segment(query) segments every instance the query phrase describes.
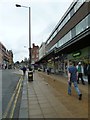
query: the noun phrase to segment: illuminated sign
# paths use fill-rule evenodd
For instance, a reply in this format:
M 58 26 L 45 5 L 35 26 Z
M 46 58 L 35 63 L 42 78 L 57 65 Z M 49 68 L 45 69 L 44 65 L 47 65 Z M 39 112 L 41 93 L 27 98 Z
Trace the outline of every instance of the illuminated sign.
M 81 55 L 81 51 L 79 51 L 72 54 L 73 57 L 77 57 Z

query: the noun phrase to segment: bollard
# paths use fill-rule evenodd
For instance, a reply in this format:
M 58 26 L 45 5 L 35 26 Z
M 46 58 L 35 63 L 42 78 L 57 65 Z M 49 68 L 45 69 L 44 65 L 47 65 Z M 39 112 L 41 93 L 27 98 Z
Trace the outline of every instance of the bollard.
M 28 79 L 29 83 L 31 81 L 33 81 L 33 71 L 29 71 L 28 74 Z

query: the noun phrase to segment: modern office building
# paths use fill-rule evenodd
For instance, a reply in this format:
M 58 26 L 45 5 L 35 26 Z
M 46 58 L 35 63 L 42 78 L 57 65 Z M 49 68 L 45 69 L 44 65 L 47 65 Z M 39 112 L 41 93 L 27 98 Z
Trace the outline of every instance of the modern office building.
M 90 2 L 85 0 L 78 0 L 74 2 L 73 2 L 63 16 L 56 26 L 54 30 L 53 30 L 51 34 L 46 41 L 46 55 L 39 60 L 38 62 L 39 64 L 43 64 L 43 60 L 46 60 L 46 65 L 50 67 L 54 72 L 58 72 L 60 71 L 65 72 L 66 66 L 68 65 L 68 61 L 72 60 L 73 61 L 78 62 L 80 61 L 85 64 L 89 64 L 87 63 L 90 62 L 90 40 L 89 42 L 90 34 Z

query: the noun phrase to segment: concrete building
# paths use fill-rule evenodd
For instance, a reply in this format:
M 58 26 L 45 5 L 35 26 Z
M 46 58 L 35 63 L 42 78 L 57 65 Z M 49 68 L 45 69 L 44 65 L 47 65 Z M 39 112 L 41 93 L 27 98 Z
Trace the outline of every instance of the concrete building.
M 39 49 L 39 60 L 44 56 L 46 52 L 45 51 L 45 42 L 42 42 L 42 43 Z
M 2 48 L 1 50 L 2 46 L 1 41 L 0 43 L 0 69 L 2 66 L 2 60 L 3 62 L 2 56 L 3 58 L 2 52 Z
M 46 50 L 47 54 L 43 57 L 45 58 L 39 59 L 41 60 L 37 62 L 40 64 L 43 64 L 43 60 L 45 60 L 46 66 L 50 67 L 53 72 L 65 72 L 68 64 L 69 60 L 76 62 L 82 61 L 82 63 L 87 64 L 90 60 L 90 40 L 89 42 L 90 34 L 90 2 L 85 0 L 78 0 L 74 2 L 73 2 L 63 16 L 56 26 L 54 30 L 53 30 L 51 34 L 46 41 L 45 46 L 46 46 Z

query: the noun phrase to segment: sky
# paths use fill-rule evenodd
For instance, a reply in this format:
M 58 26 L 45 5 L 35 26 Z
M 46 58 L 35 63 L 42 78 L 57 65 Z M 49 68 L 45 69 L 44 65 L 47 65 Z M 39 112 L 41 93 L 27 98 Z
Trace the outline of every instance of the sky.
M 73 1 L 74 0 L 0 0 L 0 41 L 8 50 L 12 50 L 13 52 L 14 58 L 14 62 L 24 60 L 24 58 L 28 58 L 29 56 L 29 49 L 28 51 L 29 45 L 29 8 L 21 7 L 16 7 L 15 4 L 19 4 L 23 6 L 26 6 L 31 8 L 30 16 L 31 20 L 31 47 L 33 42 L 34 44 L 40 46 L 42 42 L 45 42 L 48 38 L 50 34 L 58 23 L 59 21 L 62 17 Z

